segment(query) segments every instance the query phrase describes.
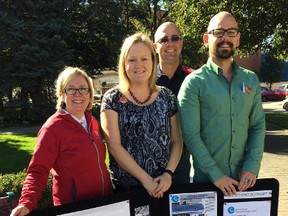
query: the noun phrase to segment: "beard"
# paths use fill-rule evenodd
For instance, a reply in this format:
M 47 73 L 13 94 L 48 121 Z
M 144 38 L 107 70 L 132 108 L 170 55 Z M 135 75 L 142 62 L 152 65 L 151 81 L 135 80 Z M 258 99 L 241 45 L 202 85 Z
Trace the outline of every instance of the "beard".
M 215 56 L 221 59 L 227 59 L 231 58 L 234 54 L 235 52 L 235 48 L 234 48 L 232 43 L 228 42 L 223 42 L 218 44 L 217 44 L 215 52 Z M 229 45 L 230 49 L 224 49 L 220 48 L 224 43 L 228 45 Z

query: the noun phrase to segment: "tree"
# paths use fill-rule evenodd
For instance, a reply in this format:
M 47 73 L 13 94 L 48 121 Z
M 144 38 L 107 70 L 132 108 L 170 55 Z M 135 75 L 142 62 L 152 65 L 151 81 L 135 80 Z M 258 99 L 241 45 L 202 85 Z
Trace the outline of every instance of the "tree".
M 261 65 L 261 69 L 260 80 L 265 83 L 270 86 L 268 87 L 271 88 L 273 84 L 273 83 L 282 81 L 281 80 L 281 79 L 283 71 L 283 64 L 277 59 L 272 56 L 268 55 L 266 55 L 265 54 L 264 59 Z
M 118 6 L 114 0 L 57 0 L 53 1 L 43 0 L 34 0 L 20 1 L 2 0 L 0 7 L 0 15 L 1 19 L 0 24 L 1 29 L 0 56 L 0 94 L 1 100 L 0 107 L 6 106 L 20 108 L 21 112 L 17 118 L 26 119 L 35 119 L 40 117 L 36 109 L 42 113 L 48 104 L 54 108 L 55 103 L 54 88 L 54 82 L 60 71 L 67 65 L 82 67 L 91 75 L 96 73 L 103 68 L 115 68 L 117 64 L 118 55 L 123 36 L 121 28 L 119 4 Z M 33 111 L 35 114 L 33 118 Z
M 0 69 L 1 71 L 1 92 L 9 98 L 7 105 L 21 107 L 22 111 L 20 115 L 24 120 L 26 115 L 30 115 L 29 110 L 31 104 L 35 114 L 34 118 L 42 117 L 35 113 L 36 108 L 41 114 L 41 108 L 45 108 L 49 104 L 55 102 L 53 96 L 47 97 L 51 92 L 47 91 L 54 83 L 54 81 L 58 74 L 58 70 L 64 66 L 71 56 L 71 50 L 67 49 L 64 41 L 62 35 L 68 28 L 62 17 L 63 11 L 66 6 L 66 0 L 48 1 L 41 0 L 13 1 L 1 1 L 0 11 L 1 21 Z
M 286 17 L 286 22 L 282 24 L 279 24 L 279 26 L 277 26 L 274 32 L 275 33 L 272 38 L 272 42 L 269 44 L 267 49 L 270 54 L 275 57 L 283 60 L 288 61 L 288 50 L 287 46 L 288 42 L 288 30 L 287 19 Z
M 145 32 L 152 37 L 160 24 L 164 22 L 169 20 L 168 12 L 169 13 L 168 9 L 174 1 L 171 0 L 118 0 L 119 4 L 122 10 L 122 18 L 123 24 L 126 28 L 126 34 L 132 34 L 136 32 Z
M 202 37 L 207 30 L 209 20 L 218 12 L 224 10 L 231 12 L 235 17 L 238 22 L 241 33 L 241 39 L 240 48 L 238 52 L 239 56 L 247 56 L 255 53 L 261 49 L 267 52 L 269 51 L 276 58 L 286 60 L 288 59 L 287 53 L 288 23 L 288 15 L 287 11 L 288 7 L 288 2 L 285 0 L 263 0 L 259 1 L 231 0 L 220 0 L 212 1 L 204 0 L 198 1 L 184 0 L 182 1 L 176 1 L 169 9 L 169 16 L 174 20 L 186 37 L 190 42 L 184 46 L 184 50 L 183 51 L 185 64 L 196 67 L 199 62 L 206 62 L 207 56 L 205 53 L 207 49 L 204 49 Z
M 121 25 L 120 20 L 121 12 L 115 0 L 73 0 L 68 8 L 64 11 L 65 15 L 65 19 L 71 27 L 70 31 L 66 35 L 66 40 L 70 48 L 74 50 L 73 57 L 71 64 L 84 68 L 91 75 L 100 70 L 106 68 L 115 68 L 116 66 L 120 47 L 122 42 L 123 34 L 121 30 Z

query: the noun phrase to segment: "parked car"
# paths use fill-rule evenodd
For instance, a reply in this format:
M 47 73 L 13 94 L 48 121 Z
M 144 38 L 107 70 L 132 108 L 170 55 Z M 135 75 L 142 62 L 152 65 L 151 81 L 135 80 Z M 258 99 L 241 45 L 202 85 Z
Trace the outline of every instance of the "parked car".
M 262 96 L 262 101 L 281 101 L 285 99 L 287 94 L 287 92 L 282 90 L 278 88 L 273 88 L 275 89 L 269 89 L 261 92 Z
M 287 112 L 288 110 L 288 99 L 286 99 L 283 104 L 283 110 L 284 108 Z
M 281 84 L 283 85 L 279 86 L 279 89 L 286 91 L 288 91 L 288 84 Z
M 261 92 L 268 90 L 268 88 L 266 87 L 261 86 Z

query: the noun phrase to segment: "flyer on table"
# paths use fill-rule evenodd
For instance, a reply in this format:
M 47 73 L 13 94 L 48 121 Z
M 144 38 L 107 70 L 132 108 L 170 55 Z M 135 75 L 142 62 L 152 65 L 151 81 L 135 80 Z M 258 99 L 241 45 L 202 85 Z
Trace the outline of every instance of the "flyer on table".
M 217 192 L 215 191 L 211 191 L 209 192 L 185 193 L 174 194 L 170 194 L 169 197 L 170 216 L 175 216 L 179 215 L 179 216 L 184 214 L 195 215 L 205 214 L 205 216 L 213 216 L 217 215 Z
M 224 203 L 224 208 L 223 216 L 270 216 L 271 206 L 271 201 L 267 200 L 268 201 L 258 201 L 238 202 L 232 202 Z

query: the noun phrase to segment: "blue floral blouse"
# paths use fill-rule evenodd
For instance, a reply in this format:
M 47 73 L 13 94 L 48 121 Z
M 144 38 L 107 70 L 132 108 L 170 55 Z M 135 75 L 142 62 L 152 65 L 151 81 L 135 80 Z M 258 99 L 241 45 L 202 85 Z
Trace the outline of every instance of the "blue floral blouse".
M 119 91 L 118 87 L 114 87 L 106 92 L 103 98 L 101 106 L 101 113 L 103 110 L 110 109 L 118 113 L 119 121 L 119 126 L 121 138 L 121 144 L 138 164 L 151 176 L 154 178 L 162 174 L 167 165 L 170 154 L 171 130 L 171 123 L 170 118 L 178 112 L 176 98 L 172 91 L 165 87 L 160 87 L 161 89 L 155 101 L 147 106 L 139 106 L 129 100 Z M 140 186 L 140 182 L 127 172 L 120 167 L 110 154 L 110 167 L 112 174 L 114 184 L 126 188 L 134 187 Z

